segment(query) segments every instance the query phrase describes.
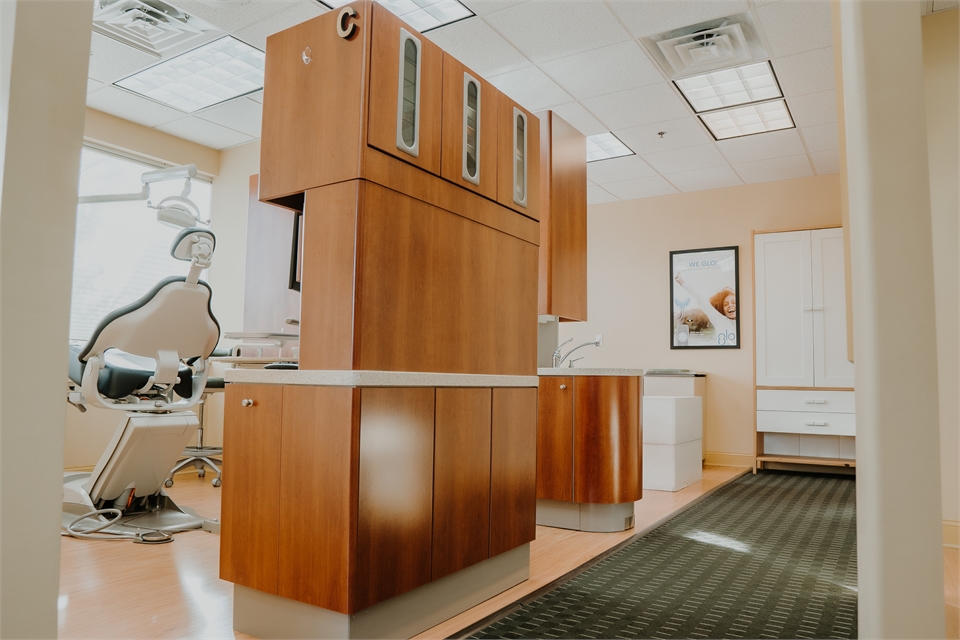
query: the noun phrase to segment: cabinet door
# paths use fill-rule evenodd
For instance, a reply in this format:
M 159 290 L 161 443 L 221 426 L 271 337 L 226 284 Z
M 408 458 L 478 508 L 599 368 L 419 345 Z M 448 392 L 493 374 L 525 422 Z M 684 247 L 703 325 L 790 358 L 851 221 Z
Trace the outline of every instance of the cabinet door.
M 573 501 L 573 377 L 540 376 L 539 380 L 538 397 L 537 442 L 537 498 L 562 501 Z
M 442 49 L 404 23 L 380 4 L 373 2 L 373 37 L 368 98 L 368 144 L 434 174 L 440 175 L 441 108 L 442 90 Z
M 443 53 L 443 105 L 441 167 L 442 177 L 461 186 L 481 194 L 493 200 L 497 199 L 497 121 L 498 93 L 494 87 L 449 54 Z
M 489 556 L 493 557 L 534 540 L 536 533 L 537 431 L 537 390 L 533 388 L 495 388 L 492 392 L 490 526 Z
M 353 611 L 357 611 L 425 584 L 431 581 L 431 554 L 434 453 L 434 388 L 363 388 L 361 392 L 359 459 L 358 507 Z
M 539 119 L 500 92 L 498 108 L 498 143 L 497 147 L 498 161 L 498 202 L 531 218 L 539 221 L 540 181 L 540 126 Z
M 432 579 L 436 580 L 477 563 L 489 557 L 490 486 L 491 470 L 491 388 L 437 388 L 436 393 L 435 450 L 434 465 L 433 546 Z
M 611 504 L 637 501 L 642 498 L 642 460 L 640 418 L 640 377 L 624 376 L 579 376 L 574 378 L 574 500 L 578 502 Z
M 810 231 L 761 234 L 755 235 L 756 355 L 756 377 L 758 386 L 797 386 L 808 387 L 814 385 L 813 353 L 814 349 Z
M 227 459 L 223 472 L 220 554 L 220 579 L 269 593 L 278 594 L 278 556 L 279 550 L 282 386 L 276 385 L 244 385 L 228 384 L 225 392 L 224 427 L 224 450 Z
M 854 387 L 854 365 L 847 360 L 846 308 L 843 229 L 837 228 L 811 231 L 813 288 L 812 293 L 814 344 L 814 371 L 815 387 Z

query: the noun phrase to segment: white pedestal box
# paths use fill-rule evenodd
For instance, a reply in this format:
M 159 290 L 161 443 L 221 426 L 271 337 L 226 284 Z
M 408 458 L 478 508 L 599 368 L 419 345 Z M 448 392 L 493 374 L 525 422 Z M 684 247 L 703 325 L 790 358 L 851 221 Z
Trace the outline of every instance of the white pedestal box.
M 651 490 L 676 491 L 702 479 L 702 398 L 694 396 L 643 396 L 643 488 Z

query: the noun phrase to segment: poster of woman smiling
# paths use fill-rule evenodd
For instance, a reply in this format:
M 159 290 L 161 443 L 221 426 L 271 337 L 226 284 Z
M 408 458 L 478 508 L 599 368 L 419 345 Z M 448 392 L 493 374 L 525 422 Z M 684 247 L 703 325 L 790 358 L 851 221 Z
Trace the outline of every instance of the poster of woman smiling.
M 671 348 L 739 348 L 739 332 L 738 300 L 739 286 L 738 261 L 738 247 L 723 247 L 719 248 L 678 251 L 670 251 L 672 308 L 671 313 Z

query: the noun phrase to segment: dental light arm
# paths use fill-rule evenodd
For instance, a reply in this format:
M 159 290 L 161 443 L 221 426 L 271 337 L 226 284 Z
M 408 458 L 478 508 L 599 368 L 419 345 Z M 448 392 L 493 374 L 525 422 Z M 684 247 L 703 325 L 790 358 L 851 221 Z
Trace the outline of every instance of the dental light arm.
M 158 221 L 169 226 L 180 228 L 192 227 L 198 223 L 208 225 L 210 220 L 203 220 L 196 204 L 188 198 L 191 191 L 191 180 L 197 176 L 197 167 L 191 164 L 149 171 L 141 175 L 142 188 L 139 193 L 81 196 L 77 199 L 79 204 L 118 202 L 145 201 L 148 208 L 157 210 Z M 184 185 L 180 195 L 166 197 L 155 206 L 150 200 L 150 185 L 154 183 L 184 178 Z

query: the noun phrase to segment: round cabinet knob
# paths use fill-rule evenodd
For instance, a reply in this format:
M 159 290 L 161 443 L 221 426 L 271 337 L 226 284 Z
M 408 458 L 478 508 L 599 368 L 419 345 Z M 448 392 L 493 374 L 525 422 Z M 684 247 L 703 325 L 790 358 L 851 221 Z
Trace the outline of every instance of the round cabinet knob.
M 566 389 L 566 385 L 565 384 L 561 384 L 559 388 L 562 390 L 564 390 Z
M 254 405 L 254 401 L 251 399 L 242 399 L 241 404 L 242 407 L 250 407 Z

